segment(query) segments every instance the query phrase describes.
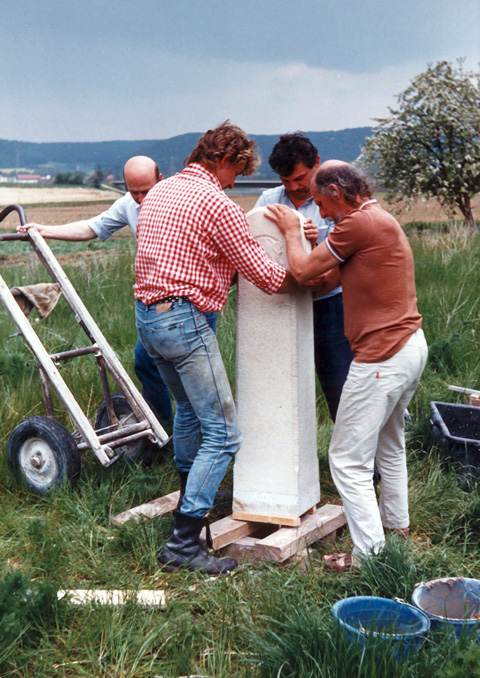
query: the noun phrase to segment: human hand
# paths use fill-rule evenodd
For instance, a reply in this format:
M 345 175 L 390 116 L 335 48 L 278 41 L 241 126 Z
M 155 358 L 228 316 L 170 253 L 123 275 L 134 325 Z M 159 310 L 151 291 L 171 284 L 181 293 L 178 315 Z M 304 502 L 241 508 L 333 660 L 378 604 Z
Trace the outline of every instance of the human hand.
M 280 231 L 284 234 L 288 231 L 299 231 L 300 225 L 300 220 L 297 214 L 292 209 L 285 205 L 275 204 L 266 206 L 268 211 L 265 212 L 265 216 L 276 224 Z
M 304 221 L 303 228 L 305 237 L 311 242 L 312 248 L 316 244 L 318 236 L 318 228 L 314 222 L 308 218 Z
M 25 224 L 21 224 L 16 227 L 16 231 L 21 233 L 25 233 L 29 230 L 27 229 L 34 227 L 38 228 L 39 224 L 37 224 L 32 222 Z

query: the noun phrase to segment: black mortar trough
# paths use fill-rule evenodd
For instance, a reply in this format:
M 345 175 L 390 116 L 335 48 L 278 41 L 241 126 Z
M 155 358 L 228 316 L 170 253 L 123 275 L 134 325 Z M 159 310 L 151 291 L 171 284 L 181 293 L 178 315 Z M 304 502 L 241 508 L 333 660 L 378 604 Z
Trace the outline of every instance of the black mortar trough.
M 470 481 L 480 480 L 480 407 L 431 401 L 430 406 L 432 414 L 430 421 L 433 433 L 445 457 L 464 478 Z

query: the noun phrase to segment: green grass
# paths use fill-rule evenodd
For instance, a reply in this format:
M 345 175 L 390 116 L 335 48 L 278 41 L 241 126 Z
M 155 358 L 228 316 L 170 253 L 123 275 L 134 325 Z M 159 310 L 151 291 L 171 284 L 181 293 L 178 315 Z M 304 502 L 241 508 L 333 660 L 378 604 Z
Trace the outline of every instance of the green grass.
M 413 418 L 408 454 L 412 537 L 407 543 L 391 536 L 384 551 L 361 569 L 340 576 L 323 568 L 322 554 L 351 547 L 348 532 L 339 533 L 334 543 L 317 542 L 310 548 L 306 563 L 286 566 L 263 562 L 242 566 L 226 578 L 215 580 L 190 572 L 160 573 L 155 556 L 171 530 L 172 516 L 116 528 L 109 522 L 112 515 L 177 489 L 177 476 L 169 450 L 149 467 L 121 462 L 104 470 L 90 451 L 82 455 L 82 475 L 77 484 L 41 498 L 30 493 L 9 472 L 5 447 L 13 427 L 28 416 L 45 413 L 35 363 L 21 338 L 7 338 L 16 328 L 0 308 L 0 436 L 3 452 L 0 458 L 0 676 L 44 678 L 67 676 L 142 678 L 200 675 L 218 678 L 382 677 L 445 678 L 480 677 L 480 646 L 466 640 L 455 642 L 441 631 L 431 634 L 418 653 L 397 661 L 390 648 L 382 646 L 368 652 L 346 641 L 329 613 L 334 601 L 353 595 L 398 596 L 408 601 L 416 583 L 444 576 L 480 577 L 480 494 L 476 486 L 467 492 L 444 461 L 431 435 L 429 401 L 466 402 L 466 397 L 448 390 L 448 384 L 480 388 L 479 341 L 480 236 L 454 228 L 424 228 L 410 234 L 416 265 L 418 301 L 431 354 L 420 386 L 409 408 Z M 135 334 L 133 307 L 133 244 L 121 243 L 125 250 L 64 266 L 68 276 L 132 377 Z M 167 597 L 167 610 L 142 609 L 132 604 L 117 609 L 99 606 L 77 607 L 55 598 L 58 588 L 165 589 Z M 63 300 L 48 319 L 33 324 L 50 353 L 86 344 L 85 336 Z M 89 357 L 72 360 L 61 371 L 88 417 L 94 418 L 102 399 L 94 362 Z M 328 445 L 332 429 L 321 393 L 317 397 L 319 463 L 323 501 L 339 502 L 328 468 Z M 235 295 L 233 291 L 218 324 L 218 335 L 230 379 L 235 381 Z M 29 267 L 3 267 L 2 274 L 10 286 L 49 280 L 45 272 L 33 262 Z M 67 415 L 59 408 L 58 419 L 71 429 Z M 59 244 L 58 255 L 72 251 L 71 245 Z M 231 471 L 224 482 L 231 485 Z
M 116 251 L 117 254 L 128 253 L 133 257 L 136 249 L 135 240 L 127 234 L 102 241 L 96 238 L 88 241 L 78 242 L 68 242 L 57 240 L 49 240 L 48 244 L 50 248 L 56 256 L 63 255 L 69 255 L 70 259 L 72 254 L 81 253 L 88 256 L 91 253 Z M 0 253 L 0 262 L 5 265 L 8 264 L 10 255 L 18 255 L 22 254 L 29 258 L 29 266 L 36 268 L 38 260 L 29 243 L 24 241 L 9 241 L 3 243 Z M 44 276 L 43 267 L 41 267 L 40 272 Z

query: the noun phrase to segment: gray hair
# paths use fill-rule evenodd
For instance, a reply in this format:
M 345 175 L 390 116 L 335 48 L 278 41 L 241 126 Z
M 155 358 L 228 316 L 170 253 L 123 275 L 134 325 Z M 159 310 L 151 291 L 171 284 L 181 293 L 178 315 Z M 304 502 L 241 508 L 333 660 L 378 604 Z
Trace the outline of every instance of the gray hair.
M 372 198 L 372 192 L 368 180 L 364 174 L 354 166 L 347 163 L 332 164 L 328 163 L 324 168 L 321 165 L 314 177 L 314 186 L 322 195 L 329 195 L 333 193 L 328 187 L 332 184 L 338 187 L 343 194 L 346 202 L 350 204 L 355 205 L 359 197 L 364 200 Z

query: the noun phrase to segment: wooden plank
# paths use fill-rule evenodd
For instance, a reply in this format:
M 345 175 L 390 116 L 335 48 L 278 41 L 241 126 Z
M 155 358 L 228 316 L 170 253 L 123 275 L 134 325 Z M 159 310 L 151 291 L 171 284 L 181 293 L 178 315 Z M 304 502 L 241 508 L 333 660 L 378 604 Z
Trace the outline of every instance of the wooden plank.
M 292 518 L 275 516 L 259 515 L 235 511 L 231 514 L 234 520 L 262 523 L 281 525 L 291 527 L 297 527 L 301 525 L 301 518 L 299 517 Z
M 291 565 L 295 564 L 297 565 L 301 564 L 303 566 L 307 566 L 309 561 L 308 556 L 308 549 L 304 549 L 297 552 L 292 556 L 287 559 L 280 564 L 285 565 Z
M 165 591 L 145 589 L 137 590 L 116 590 L 94 589 L 73 589 L 71 590 L 59 590 L 57 593 L 58 600 L 65 598 L 75 605 L 87 605 L 91 603 L 114 606 L 124 605 L 128 602 L 133 602 L 144 608 L 151 607 L 159 607 L 164 610 L 166 606 L 166 600 Z
M 223 547 L 237 540 L 250 535 L 259 529 L 259 525 L 248 521 L 241 521 L 234 519 L 231 515 L 210 524 L 210 530 L 212 538 L 213 548 L 218 549 Z M 201 534 L 201 538 L 205 539 L 206 535 L 204 528 Z
M 131 519 L 138 521 L 146 519 L 151 519 L 165 514 L 172 511 L 177 507 L 179 499 L 180 491 L 176 491 L 172 493 L 143 504 L 111 517 L 111 522 L 116 525 L 121 526 Z
M 258 539 L 254 537 L 249 536 L 243 537 L 221 549 L 222 556 L 232 557 L 240 563 L 247 563 L 255 560 L 254 553 L 254 549 Z
M 318 509 L 314 514 L 303 516 L 300 528 L 284 528 L 261 540 L 257 541 L 254 551 L 255 559 L 283 561 L 291 557 L 311 543 L 319 540 L 346 523 L 345 515 L 341 506 L 326 504 Z

